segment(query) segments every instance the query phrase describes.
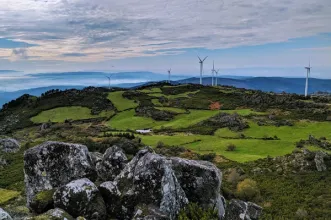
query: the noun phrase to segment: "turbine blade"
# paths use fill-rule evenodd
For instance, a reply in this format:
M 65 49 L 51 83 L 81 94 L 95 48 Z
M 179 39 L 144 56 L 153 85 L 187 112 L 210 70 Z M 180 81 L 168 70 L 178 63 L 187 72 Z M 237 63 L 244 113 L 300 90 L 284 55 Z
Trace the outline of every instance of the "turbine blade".
M 205 61 L 206 60 L 208 56 L 207 56 L 202 60 Z
M 198 56 L 197 56 L 200 61 L 201 61 L 201 58 Z

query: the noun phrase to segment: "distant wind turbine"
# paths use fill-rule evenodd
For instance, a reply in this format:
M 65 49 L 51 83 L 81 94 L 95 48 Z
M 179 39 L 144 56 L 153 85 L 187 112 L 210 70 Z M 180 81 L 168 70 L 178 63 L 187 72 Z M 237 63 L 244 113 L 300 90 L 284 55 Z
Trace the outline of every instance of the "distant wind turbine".
M 206 59 L 208 56 L 206 56 L 202 61 L 201 59 L 198 55 L 200 66 L 200 83 L 202 86 L 202 77 L 203 67 L 203 63 Z
M 304 68 L 307 69 L 306 83 L 305 88 L 305 97 L 307 97 L 308 93 L 308 84 L 310 73 L 311 68 L 310 63 L 310 59 L 309 62 L 309 66 Z
M 112 78 L 113 74 L 110 75 L 105 77 L 107 77 L 109 81 L 109 90 L 111 87 L 110 86 L 111 80 L 111 76 Z
M 214 74 L 215 70 L 214 65 L 214 60 L 213 62 L 212 75 L 212 86 L 214 86 Z
M 219 68 L 218 70 L 214 70 L 216 74 L 216 83 L 215 83 L 217 87 L 218 85 L 218 76 Z
M 171 67 L 168 71 L 168 83 L 170 83 L 171 73 Z

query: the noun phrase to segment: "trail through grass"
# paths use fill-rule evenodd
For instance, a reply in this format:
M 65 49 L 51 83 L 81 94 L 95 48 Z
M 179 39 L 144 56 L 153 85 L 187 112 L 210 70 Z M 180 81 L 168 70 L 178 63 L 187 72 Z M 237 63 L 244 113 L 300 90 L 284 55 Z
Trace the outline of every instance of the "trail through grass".
M 127 99 L 122 96 L 122 93 L 123 95 L 124 91 L 118 91 L 116 92 L 112 92 L 108 94 L 108 99 L 114 104 L 118 111 L 122 111 L 127 109 L 134 108 L 138 106 L 139 105 L 132 100 Z

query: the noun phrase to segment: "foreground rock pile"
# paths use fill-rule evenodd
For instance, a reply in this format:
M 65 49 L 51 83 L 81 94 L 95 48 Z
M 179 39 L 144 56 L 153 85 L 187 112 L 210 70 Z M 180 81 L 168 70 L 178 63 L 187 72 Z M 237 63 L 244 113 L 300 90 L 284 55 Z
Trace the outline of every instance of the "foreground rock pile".
M 225 201 L 220 194 L 222 175 L 219 169 L 210 162 L 189 160 L 173 157 L 165 157 L 154 153 L 152 149 L 146 148 L 139 151 L 133 159 L 129 162 L 121 147 L 114 146 L 106 150 L 105 154 L 87 152 L 87 147 L 83 145 L 57 142 L 47 142 L 26 151 L 24 155 L 24 167 L 27 198 L 27 205 L 31 212 L 45 219 L 74 219 L 79 217 L 91 220 L 116 219 L 177 219 L 180 210 L 190 203 L 195 203 L 202 207 L 216 209 L 219 219 L 241 219 L 242 212 L 246 212 L 245 219 L 257 219 L 261 212 L 261 208 L 251 203 L 247 206 L 241 201 L 230 203 L 229 212 L 226 216 Z M 241 210 L 246 208 L 251 211 Z

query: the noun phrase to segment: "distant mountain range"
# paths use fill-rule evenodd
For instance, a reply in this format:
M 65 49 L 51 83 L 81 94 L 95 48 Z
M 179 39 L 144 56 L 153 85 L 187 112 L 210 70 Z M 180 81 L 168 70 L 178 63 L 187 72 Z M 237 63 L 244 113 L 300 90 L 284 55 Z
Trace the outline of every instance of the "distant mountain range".
M 270 91 L 278 93 L 284 92 L 302 94 L 304 93 L 305 79 L 303 78 L 266 77 L 244 77 L 238 76 L 231 78 L 231 76 L 220 77 L 222 78 L 218 78 L 218 85 L 225 85 L 234 86 L 240 88 L 253 89 L 265 91 Z M 163 81 L 168 77 L 164 75 L 147 72 L 136 72 L 134 73 L 123 73 L 114 75 L 114 79 L 116 79 L 120 82 L 131 77 L 135 77 L 136 81 L 140 79 L 142 82 L 122 83 L 111 86 L 125 88 L 132 88 L 158 81 Z M 60 86 L 49 86 L 23 90 L 20 90 L 12 92 L 8 92 L 0 91 L 0 106 L 10 101 L 19 97 L 24 94 L 28 94 L 38 96 L 47 91 L 53 89 L 58 89 L 62 90 L 74 88 L 79 89 L 86 87 L 85 85 L 70 85 Z M 321 79 L 311 78 L 309 82 L 309 93 L 314 93 L 318 91 L 331 92 L 331 79 Z M 53 79 L 65 78 L 69 75 L 71 79 L 75 78 L 80 79 L 85 77 L 90 78 L 92 74 L 83 72 L 81 73 L 68 73 L 64 75 L 62 73 L 38 74 L 39 77 L 44 79 L 50 77 Z M 195 77 L 183 79 L 183 76 L 172 76 L 173 81 L 171 82 L 174 84 L 190 83 L 199 84 L 200 79 Z M 202 79 L 204 85 L 211 85 L 212 80 L 211 77 L 206 77 Z M 105 73 L 93 73 L 93 77 L 104 77 Z M 93 86 L 102 86 L 100 85 L 90 85 Z

